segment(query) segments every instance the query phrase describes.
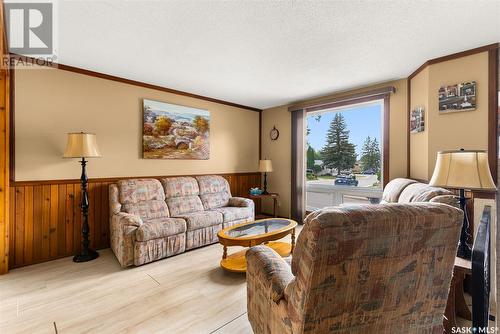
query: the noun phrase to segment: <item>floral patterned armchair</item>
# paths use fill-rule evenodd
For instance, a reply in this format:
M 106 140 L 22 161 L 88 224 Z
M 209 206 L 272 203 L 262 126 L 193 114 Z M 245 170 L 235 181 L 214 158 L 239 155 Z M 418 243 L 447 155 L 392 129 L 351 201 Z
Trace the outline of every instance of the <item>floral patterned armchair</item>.
M 454 207 L 438 203 L 402 204 L 334 207 L 310 213 L 299 236 L 290 267 L 273 249 L 263 246 L 252 247 L 247 253 L 247 299 L 248 317 L 255 334 L 288 333 L 443 333 L 442 324 L 453 268 L 462 219 L 462 212 Z

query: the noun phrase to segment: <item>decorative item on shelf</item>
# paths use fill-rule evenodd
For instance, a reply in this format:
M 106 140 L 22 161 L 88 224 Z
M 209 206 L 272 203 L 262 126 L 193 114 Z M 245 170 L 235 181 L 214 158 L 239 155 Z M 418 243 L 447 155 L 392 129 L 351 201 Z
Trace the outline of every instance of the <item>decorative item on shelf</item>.
M 413 110 L 412 111 L 410 117 L 410 133 L 416 133 L 423 132 L 425 129 L 424 114 L 424 108 L 422 107 L 418 107 Z
M 262 173 L 264 173 L 264 188 L 262 194 L 268 194 L 267 187 L 267 173 L 269 172 L 273 172 L 273 169 L 271 160 L 260 160 L 259 165 L 259 171 Z
M 87 162 L 84 158 L 94 158 L 101 157 L 97 144 L 95 134 L 86 133 L 80 132 L 82 133 L 68 133 L 66 149 L 63 156 L 65 158 L 81 158 L 80 162 L 82 167 L 81 179 L 81 211 L 83 219 L 82 222 L 82 248 L 81 253 L 74 256 L 73 259 L 74 262 L 86 262 L 97 258 L 99 255 L 96 251 L 89 248 L 89 232 L 88 215 L 89 205 L 87 189 L 88 178 L 86 172 L 86 166 Z
M 143 102 L 143 158 L 148 159 L 185 159 L 208 160 L 210 156 L 209 134 L 210 132 L 210 112 L 207 110 L 144 99 Z
M 250 194 L 253 195 L 261 195 L 263 191 L 264 190 L 262 190 L 258 188 L 251 188 L 250 190 Z
M 274 125 L 272 130 L 271 128 L 270 135 L 270 139 L 273 141 L 277 140 L 279 138 L 279 134 L 280 134 L 278 129 L 277 129 Z
M 467 150 L 462 149 L 458 150 L 454 150 L 438 152 L 435 169 L 429 185 L 455 189 L 459 189 L 459 196 L 458 198 L 461 208 L 464 212 L 464 216 L 457 256 L 470 260 L 471 258 L 471 247 L 467 244 L 469 223 L 467 215 L 467 207 L 465 194 L 465 190 L 495 191 L 496 187 L 492 178 L 488 162 L 488 155 L 486 151 L 482 150 Z
M 454 112 L 467 111 L 471 111 L 476 109 L 476 81 L 463 83 L 447 86 L 441 86 L 438 93 L 439 101 L 439 113 L 442 114 Z

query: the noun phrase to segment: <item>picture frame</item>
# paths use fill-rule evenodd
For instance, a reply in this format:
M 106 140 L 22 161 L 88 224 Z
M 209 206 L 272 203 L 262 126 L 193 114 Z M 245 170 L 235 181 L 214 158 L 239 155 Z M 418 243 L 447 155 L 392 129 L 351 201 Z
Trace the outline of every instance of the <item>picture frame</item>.
M 411 111 L 410 116 L 410 133 L 419 133 L 425 131 L 425 112 L 423 107 L 418 107 Z
M 179 159 L 208 160 L 210 156 L 210 112 L 207 110 L 168 103 L 146 99 L 143 99 L 143 159 Z
M 439 113 L 443 114 L 466 111 L 472 111 L 476 109 L 476 104 L 477 86 L 475 81 L 468 82 L 463 83 L 440 87 L 438 92 L 439 108 Z

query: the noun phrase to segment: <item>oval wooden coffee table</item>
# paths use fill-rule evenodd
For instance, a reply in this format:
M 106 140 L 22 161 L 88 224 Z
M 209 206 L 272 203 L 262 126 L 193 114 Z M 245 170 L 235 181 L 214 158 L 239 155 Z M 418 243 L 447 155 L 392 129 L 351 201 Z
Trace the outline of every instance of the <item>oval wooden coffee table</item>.
M 229 255 L 227 253 L 227 247 L 232 246 L 237 246 L 250 247 L 264 243 L 283 257 L 290 255 L 293 251 L 295 244 L 295 229 L 298 223 L 290 219 L 278 218 L 268 218 L 240 224 L 226 228 L 218 232 L 219 241 L 223 246 L 223 255 L 220 263 L 221 267 L 228 271 L 242 273 L 246 272 L 246 258 L 245 260 L 246 249 Z M 291 244 L 284 242 L 275 242 L 287 235 L 291 233 Z

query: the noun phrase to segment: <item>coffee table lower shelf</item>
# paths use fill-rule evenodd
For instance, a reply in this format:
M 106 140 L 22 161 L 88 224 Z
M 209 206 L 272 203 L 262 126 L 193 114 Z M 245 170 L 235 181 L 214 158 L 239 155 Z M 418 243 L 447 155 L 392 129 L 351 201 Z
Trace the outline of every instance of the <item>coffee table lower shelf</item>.
M 220 265 L 225 270 L 232 272 L 241 273 L 245 273 L 247 268 L 245 256 L 247 249 L 245 249 L 238 252 L 229 255 L 224 259 L 221 260 Z M 265 245 L 275 250 L 280 256 L 285 257 L 289 256 L 291 253 L 291 244 L 284 242 L 270 242 Z

